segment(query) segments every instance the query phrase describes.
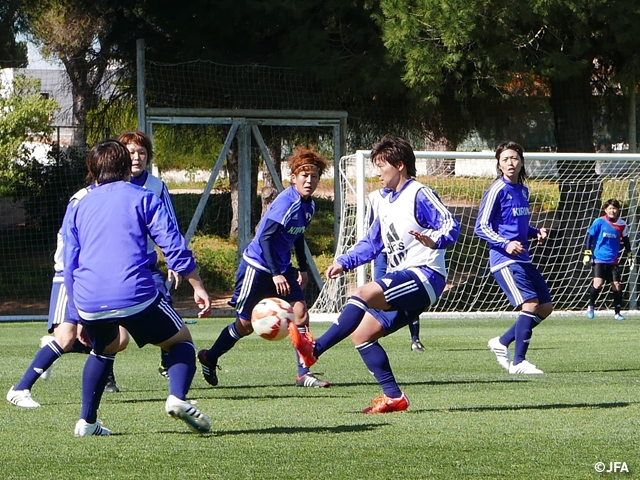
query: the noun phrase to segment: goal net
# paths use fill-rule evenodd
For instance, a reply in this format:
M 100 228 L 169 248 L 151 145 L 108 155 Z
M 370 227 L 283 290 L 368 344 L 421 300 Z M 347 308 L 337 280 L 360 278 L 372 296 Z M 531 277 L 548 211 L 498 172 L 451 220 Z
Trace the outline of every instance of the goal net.
M 533 226 L 549 228 L 549 239 L 542 247 L 531 241 L 530 248 L 533 261 L 545 278 L 551 291 L 556 312 L 574 312 L 586 309 L 591 271 L 581 263 L 587 229 L 595 218 L 602 215 L 602 203 L 610 198 L 617 198 L 623 206 L 622 217 L 628 222 L 633 253 L 637 252 L 638 236 L 638 201 L 637 180 L 640 168 L 640 155 L 627 153 L 591 154 L 527 153 L 525 158 Z M 440 315 L 460 315 L 466 312 L 475 315 L 498 315 L 514 311 L 490 273 L 488 262 L 488 245 L 474 234 L 475 221 L 483 194 L 496 177 L 496 162 L 493 152 L 416 152 L 417 166 L 417 180 L 432 188 L 461 223 L 460 237 L 455 245 L 447 251 L 448 279 L 442 298 L 426 312 Z M 346 252 L 366 231 L 365 220 L 368 194 L 380 187 L 367 150 L 343 157 L 339 163 L 341 213 L 339 235 L 336 246 L 336 256 Z M 364 265 L 335 279 L 327 281 L 310 311 L 315 318 L 340 312 L 354 289 L 370 280 L 372 265 Z M 622 264 L 622 281 L 625 292 L 625 308 L 635 310 L 637 306 L 637 279 L 635 271 Z M 604 292 L 600 297 L 598 309 L 611 309 L 611 296 Z

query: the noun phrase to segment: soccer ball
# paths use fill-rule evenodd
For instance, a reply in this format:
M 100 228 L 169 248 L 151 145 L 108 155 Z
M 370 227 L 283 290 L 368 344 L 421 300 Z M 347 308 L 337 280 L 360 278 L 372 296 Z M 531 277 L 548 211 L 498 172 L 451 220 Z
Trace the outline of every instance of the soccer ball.
M 261 301 L 254 307 L 251 317 L 251 322 L 255 333 L 266 340 L 280 340 L 284 338 L 288 335 L 288 324 L 295 319 L 292 306 L 287 301 L 274 297 L 271 298 L 266 298 Z

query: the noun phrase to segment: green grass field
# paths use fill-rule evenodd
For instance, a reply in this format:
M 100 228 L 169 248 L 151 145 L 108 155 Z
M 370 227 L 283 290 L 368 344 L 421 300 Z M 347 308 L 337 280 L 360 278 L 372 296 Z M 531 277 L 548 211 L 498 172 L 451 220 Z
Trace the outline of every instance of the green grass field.
M 486 347 L 487 340 L 506 329 L 510 320 L 423 320 L 420 333 L 427 352 L 411 352 L 408 328 L 382 340 L 388 352 L 398 381 L 412 402 L 407 412 L 373 415 L 359 413 L 380 390 L 348 340 L 326 353 L 316 366 L 333 385 L 328 389 L 295 388 L 294 354 L 287 340 L 271 343 L 251 335 L 221 359 L 220 386 L 208 387 L 198 370 L 190 396 L 210 418 L 214 427 L 208 435 L 197 435 L 163 412 L 168 382 L 156 373 L 160 355 L 155 347 L 136 348 L 134 344 L 118 356 L 114 369 L 122 392 L 104 396 L 99 416 L 115 434 L 109 437 L 74 438 L 73 429 L 78 416 L 83 355 L 67 355 L 58 362 L 49 381 L 38 381 L 32 394 L 44 407 L 28 411 L 0 401 L 0 476 L 5 479 L 283 479 L 551 479 L 640 478 L 640 320 L 636 316 L 619 323 L 606 316 L 589 321 L 584 318 L 549 318 L 535 332 L 528 358 L 547 373 L 535 377 L 510 376 L 500 368 Z M 0 323 L 0 385 L 3 395 L 21 376 L 33 356 L 46 326 L 42 323 Z M 208 348 L 229 319 L 205 319 L 190 327 L 198 348 Z M 630 473 L 596 473 L 595 463 L 623 462 Z M 312 330 L 319 335 L 329 324 L 312 324 Z

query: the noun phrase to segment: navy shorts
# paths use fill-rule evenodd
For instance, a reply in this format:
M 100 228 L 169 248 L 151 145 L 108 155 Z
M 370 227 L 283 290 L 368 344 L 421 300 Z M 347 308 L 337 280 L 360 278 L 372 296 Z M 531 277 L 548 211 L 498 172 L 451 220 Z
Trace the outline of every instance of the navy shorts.
M 427 268 L 412 268 L 410 269 L 386 273 L 383 277 L 375 281 L 383 288 L 385 299 L 391 308 L 387 310 L 370 309 L 369 313 L 375 317 L 385 330 L 386 335 L 392 333 L 418 319 L 420 314 L 436 301 L 443 291 L 445 284 L 445 279 L 440 275 Z
M 56 326 L 66 322 L 77 325 L 78 321 L 67 318 L 67 307 L 68 299 L 67 292 L 61 277 L 54 277 L 51 291 L 48 316 L 48 332 L 52 334 Z
M 139 313 L 126 317 L 87 321 L 83 319 L 82 324 L 94 347 L 94 351 L 99 354 L 117 338 L 119 325 L 125 327 L 140 348 L 147 344 L 158 344 L 167 340 L 180 331 L 184 323 L 180 316 L 161 294 L 158 294 L 152 304 Z
M 494 277 L 501 288 L 505 293 L 511 305 L 515 307 L 521 306 L 524 302 L 537 298 L 539 304 L 551 303 L 552 299 L 548 287 L 544 279 L 535 266 L 530 263 L 519 263 L 515 262 L 508 265 L 493 273 Z
M 292 304 L 298 301 L 305 301 L 305 296 L 298 282 L 298 270 L 291 265 L 283 274 L 289 283 L 290 289 L 290 294 L 282 298 L 278 295 L 271 274 L 257 269 L 252 266 L 242 259 L 238 267 L 236 278 L 235 290 L 229 305 L 235 308 L 238 318 L 246 321 L 250 321 L 253 308 L 262 300 L 269 297 L 280 297 Z

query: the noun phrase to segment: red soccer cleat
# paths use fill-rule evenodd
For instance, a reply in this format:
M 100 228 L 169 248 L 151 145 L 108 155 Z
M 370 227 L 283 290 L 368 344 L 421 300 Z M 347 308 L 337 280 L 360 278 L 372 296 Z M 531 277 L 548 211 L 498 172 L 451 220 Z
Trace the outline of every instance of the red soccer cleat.
M 315 342 L 313 336 L 308 330 L 303 334 L 299 333 L 297 326 L 294 322 L 290 322 L 288 326 L 289 334 L 291 340 L 294 347 L 297 351 L 304 367 L 309 368 L 317 362 L 317 359 L 314 355 L 314 348 Z
M 384 413 L 400 411 L 405 411 L 410 404 L 409 400 L 403 392 L 399 398 L 390 398 L 385 395 L 381 395 L 375 398 L 372 402 L 372 406 L 365 408 L 361 413 Z

